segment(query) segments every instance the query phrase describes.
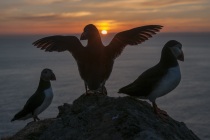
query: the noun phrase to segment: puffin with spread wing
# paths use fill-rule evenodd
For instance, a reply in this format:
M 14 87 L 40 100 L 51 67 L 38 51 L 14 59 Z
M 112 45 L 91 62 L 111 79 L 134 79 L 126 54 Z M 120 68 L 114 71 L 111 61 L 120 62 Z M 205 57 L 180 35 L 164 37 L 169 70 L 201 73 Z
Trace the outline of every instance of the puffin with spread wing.
M 135 28 L 117 33 L 112 40 L 108 46 L 103 46 L 99 32 L 95 25 L 91 24 L 85 26 L 84 31 L 81 36 L 79 40 L 76 36 L 64 36 L 58 35 L 46 37 L 38 40 L 32 44 L 48 52 L 57 51 L 57 52 L 68 51 L 72 54 L 76 61 L 78 66 L 79 72 L 81 77 L 84 81 L 85 86 L 86 94 L 88 93 L 88 89 L 92 91 L 99 91 L 106 94 L 105 82 L 109 77 L 111 73 L 113 67 L 114 61 L 122 52 L 125 46 L 130 45 L 137 45 L 147 40 L 159 31 L 163 26 L 157 25 L 149 25 Z M 87 46 L 83 46 L 80 41 L 81 40 L 88 40 Z

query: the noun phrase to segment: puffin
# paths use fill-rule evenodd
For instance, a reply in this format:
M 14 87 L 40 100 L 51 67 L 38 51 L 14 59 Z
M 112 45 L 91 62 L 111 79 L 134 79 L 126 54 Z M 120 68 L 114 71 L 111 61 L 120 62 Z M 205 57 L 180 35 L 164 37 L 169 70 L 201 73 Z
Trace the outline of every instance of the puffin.
M 159 25 L 149 25 L 138 27 L 128 30 L 117 33 L 113 38 L 110 43 L 106 46 L 103 45 L 100 34 L 96 26 L 92 24 L 87 24 L 84 28 L 83 32 L 80 37 L 80 40 L 75 36 L 67 36 L 57 35 L 45 37 L 38 40 L 33 43 L 33 45 L 47 52 L 57 51 L 58 52 L 69 51 L 77 62 L 79 73 L 81 77 L 84 82 L 86 94 L 91 92 L 95 93 L 95 91 L 99 91 L 99 93 L 103 93 L 107 94 L 105 84 L 109 77 L 112 71 L 113 67 L 114 61 L 122 52 L 125 46 L 132 45 L 137 45 L 147 40 L 162 29 L 163 26 Z M 87 45 L 83 46 L 80 41 L 81 40 L 87 40 Z
M 154 108 L 154 113 L 160 116 L 161 117 L 168 116 L 166 111 L 159 109 L 156 103 L 156 99 L 167 94 L 176 88 L 179 84 L 181 80 L 181 74 L 179 64 L 177 60 L 184 61 L 184 54 L 182 50 L 182 44 L 179 42 L 175 40 L 169 40 L 164 46 L 162 50 L 160 59 L 159 63 L 145 71 L 138 77 L 135 81 L 128 85 L 119 89 L 118 93 L 122 93 L 140 99 L 147 99 L 152 102 L 153 110 Z
M 11 122 L 17 120 L 25 120 L 31 118 L 33 118 L 35 123 L 37 120 L 41 120 L 38 117 L 38 115 L 44 111 L 51 103 L 53 98 L 53 93 L 50 81 L 52 80 L 56 80 L 56 79 L 55 75 L 51 69 L 50 69 L 47 68 L 42 70 L 38 87 L 36 91 L 27 101 L 22 110 L 17 113 L 11 121 Z

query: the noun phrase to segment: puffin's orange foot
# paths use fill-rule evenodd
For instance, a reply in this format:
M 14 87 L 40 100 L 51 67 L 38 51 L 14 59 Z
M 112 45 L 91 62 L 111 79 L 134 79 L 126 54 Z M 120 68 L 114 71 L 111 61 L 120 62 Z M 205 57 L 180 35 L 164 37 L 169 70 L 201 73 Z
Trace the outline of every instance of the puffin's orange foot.
M 156 112 L 158 113 L 156 114 L 162 114 L 160 115 L 168 116 L 167 112 L 158 108 L 157 108 Z
M 88 96 L 91 95 L 95 94 L 95 91 L 91 90 L 89 90 L 84 94 Z
M 107 96 L 107 92 L 105 91 L 103 92 L 99 90 L 89 90 L 84 94 L 87 95 L 96 95 L 94 94 L 98 95 L 101 94 L 99 95 L 103 95 Z
M 167 112 L 158 108 L 155 102 L 153 102 L 154 113 L 157 114 L 160 118 L 165 120 L 168 116 Z
M 95 94 L 99 94 L 102 95 L 107 96 L 107 92 L 105 91 L 97 90 L 96 89 Z
M 164 120 L 168 118 L 168 116 L 167 112 L 158 108 L 156 108 L 155 112 L 154 110 L 155 114 L 156 114 L 162 119 Z

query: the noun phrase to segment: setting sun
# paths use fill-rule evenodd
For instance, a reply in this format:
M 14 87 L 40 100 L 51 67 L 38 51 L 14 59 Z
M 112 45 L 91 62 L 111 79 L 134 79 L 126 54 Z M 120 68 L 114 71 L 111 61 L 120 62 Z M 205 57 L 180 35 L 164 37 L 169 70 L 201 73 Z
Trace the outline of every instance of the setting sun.
M 100 32 L 104 35 L 108 34 L 107 33 L 107 30 L 103 30 Z

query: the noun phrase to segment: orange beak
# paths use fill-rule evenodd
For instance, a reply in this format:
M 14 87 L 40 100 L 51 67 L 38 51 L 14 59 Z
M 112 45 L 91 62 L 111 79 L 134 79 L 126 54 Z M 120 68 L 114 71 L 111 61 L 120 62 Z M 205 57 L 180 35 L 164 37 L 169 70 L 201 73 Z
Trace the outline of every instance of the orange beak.
M 56 80 L 56 78 L 55 74 L 52 74 L 50 78 L 50 80 Z
M 80 37 L 80 40 L 87 40 L 87 33 L 85 32 L 83 32 Z
M 184 61 L 184 54 L 182 50 L 181 53 L 177 58 L 178 60 L 183 61 Z

